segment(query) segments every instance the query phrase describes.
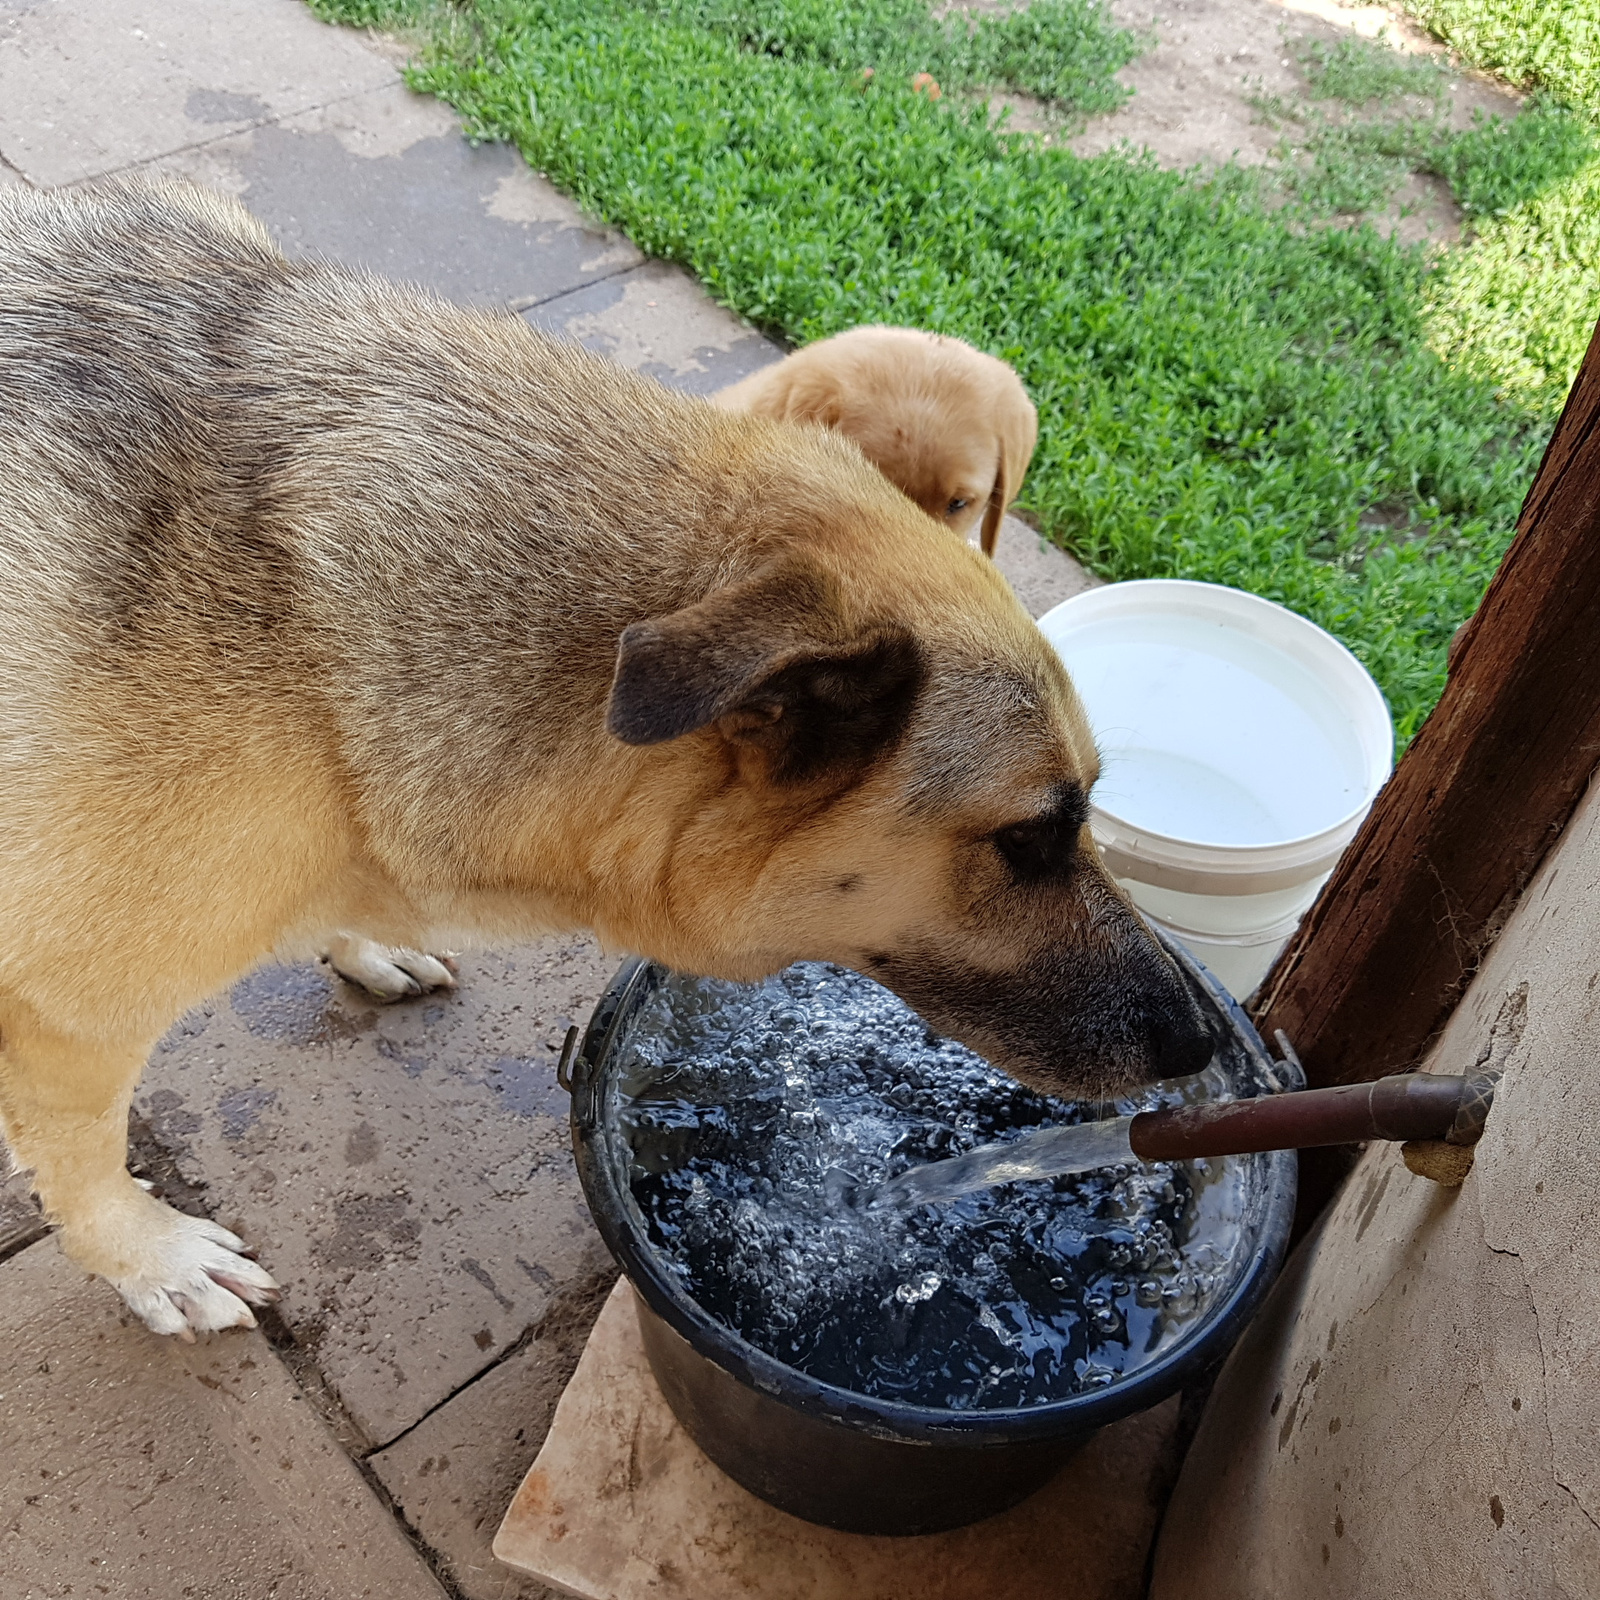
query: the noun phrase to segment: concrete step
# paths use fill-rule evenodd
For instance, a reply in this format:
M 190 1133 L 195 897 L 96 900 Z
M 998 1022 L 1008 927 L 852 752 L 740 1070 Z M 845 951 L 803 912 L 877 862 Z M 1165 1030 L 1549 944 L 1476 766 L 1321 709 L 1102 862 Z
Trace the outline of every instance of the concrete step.
M 259 1596 L 282 1600 L 444 1600 L 444 1589 L 355 1465 L 339 1449 L 261 1333 L 229 1333 L 192 1346 L 153 1337 L 127 1315 L 105 1285 L 90 1280 L 47 1239 L 0 1265 L 0 1437 L 0 1589 L 9 1600 L 43 1600 L 69 1594 L 133 1600 Z

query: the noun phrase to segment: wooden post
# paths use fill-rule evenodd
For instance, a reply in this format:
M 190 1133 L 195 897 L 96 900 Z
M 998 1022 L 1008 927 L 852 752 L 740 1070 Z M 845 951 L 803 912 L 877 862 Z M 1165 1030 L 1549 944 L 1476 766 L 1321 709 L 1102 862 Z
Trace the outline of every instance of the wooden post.
M 1482 604 L 1452 647 L 1448 685 L 1307 918 L 1264 982 L 1254 1014 L 1266 1038 L 1281 1027 L 1297 1047 L 1313 1086 L 1368 1080 L 1415 1066 L 1444 1025 L 1523 891 L 1574 810 L 1600 760 L 1600 332 L 1598 328 L 1521 512 L 1516 535 Z

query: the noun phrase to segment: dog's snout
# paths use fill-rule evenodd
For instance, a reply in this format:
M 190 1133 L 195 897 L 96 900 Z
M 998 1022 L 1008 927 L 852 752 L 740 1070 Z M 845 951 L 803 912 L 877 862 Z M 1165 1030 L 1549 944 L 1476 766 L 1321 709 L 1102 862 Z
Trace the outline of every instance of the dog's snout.
M 1214 1054 L 1217 1036 L 1185 970 L 1130 910 L 1119 939 L 1088 950 L 1062 943 L 1012 973 L 976 972 L 927 944 L 873 957 L 870 974 L 890 986 L 939 1030 L 953 1035 L 1039 1093 L 1077 1099 L 1113 1097 L 1163 1079 L 1187 1077 L 1205 1069 Z
M 1212 1058 L 1214 1043 L 1193 1001 L 1185 993 L 1176 1005 L 1161 1006 L 1153 1015 L 1149 1029 L 1152 1076 L 1163 1079 L 1190 1076 L 1203 1070 Z
M 1204 1070 L 1213 1056 L 1217 1041 L 1182 967 L 1183 958 L 1142 926 L 1138 930 L 1148 954 L 1138 986 L 1144 1006 L 1147 1071 L 1152 1080 L 1186 1077 Z

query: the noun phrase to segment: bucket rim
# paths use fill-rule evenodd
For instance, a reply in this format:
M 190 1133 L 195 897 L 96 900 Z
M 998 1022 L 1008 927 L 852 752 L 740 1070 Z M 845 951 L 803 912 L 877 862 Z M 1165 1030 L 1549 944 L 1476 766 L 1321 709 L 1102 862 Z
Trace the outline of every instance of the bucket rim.
M 1201 847 L 1182 841 L 1171 841 L 1170 848 L 1151 850 L 1149 837 L 1131 841 L 1101 831 L 1102 813 L 1091 804 L 1090 825 L 1095 845 L 1112 876 L 1175 892 L 1218 898 L 1237 898 L 1279 893 L 1314 883 L 1331 872 L 1358 829 L 1360 819 L 1332 841 L 1285 861 L 1280 851 L 1277 860 L 1210 862 Z
M 820 1381 L 760 1349 L 705 1311 L 665 1269 L 637 1226 L 601 1137 L 604 1073 L 621 1028 L 668 969 L 643 957 L 625 962 L 598 1003 L 572 1066 L 571 1132 L 580 1182 L 601 1237 L 642 1301 L 698 1353 L 750 1387 L 812 1416 L 873 1436 L 904 1442 L 982 1448 L 1082 1435 L 1158 1404 L 1225 1358 L 1264 1298 L 1284 1259 L 1295 1206 L 1297 1162 L 1295 1151 L 1260 1152 L 1260 1221 L 1252 1247 L 1227 1295 L 1184 1339 L 1122 1381 L 1031 1407 L 955 1410 L 884 1400 Z M 1159 930 L 1153 930 L 1193 985 L 1198 980 L 1236 1028 L 1259 1071 L 1282 1088 L 1300 1087 L 1298 1067 L 1272 1061 L 1238 1003 L 1208 971 Z
M 1376 730 L 1381 726 L 1387 738 L 1381 760 L 1368 760 L 1367 796 L 1325 827 L 1283 839 L 1242 844 L 1186 838 L 1140 824 L 1098 802 L 1092 802 L 1093 821 L 1101 823 L 1112 848 L 1137 859 L 1144 848 L 1156 869 L 1196 872 L 1263 874 L 1305 867 L 1307 875 L 1324 859 L 1335 860 L 1357 829 L 1394 768 L 1394 724 L 1388 704 L 1371 673 L 1349 648 L 1324 628 L 1287 606 L 1232 586 L 1189 579 L 1152 578 L 1100 585 L 1065 599 L 1039 617 L 1036 624 L 1058 657 L 1061 653 L 1050 626 L 1083 620 L 1088 613 L 1131 609 L 1143 598 L 1206 603 L 1270 618 L 1325 654 L 1363 704 L 1349 713 L 1365 758 L 1377 751 Z M 1162 859 L 1175 850 L 1185 853 L 1182 860 Z

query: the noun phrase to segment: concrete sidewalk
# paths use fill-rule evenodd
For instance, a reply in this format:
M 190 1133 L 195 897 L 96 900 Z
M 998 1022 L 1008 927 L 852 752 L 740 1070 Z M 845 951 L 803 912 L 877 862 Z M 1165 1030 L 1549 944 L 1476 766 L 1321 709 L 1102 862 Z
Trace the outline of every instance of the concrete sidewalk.
M 267 968 L 187 1018 L 157 1050 L 136 1103 L 138 1157 L 185 1204 L 208 1211 L 247 1237 L 288 1290 L 279 1313 L 256 1335 L 229 1334 L 187 1351 L 132 1326 L 109 1287 L 85 1280 L 45 1238 L 17 1180 L 0 1190 L 0 1575 L 4 1600 L 75 1594 L 166 1600 L 182 1596 L 509 1600 L 543 1592 L 492 1562 L 488 1540 L 530 1459 L 614 1274 L 577 1191 L 553 1060 L 566 1026 L 584 1019 L 615 964 L 586 941 L 556 941 L 468 959 L 457 994 L 381 1009 L 315 968 Z M 292 253 L 320 253 L 425 285 L 459 301 L 502 305 L 678 388 L 709 393 L 779 356 L 779 348 L 712 302 L 683 271 L 644 259 L 627 239 L 586 217 L 505 147 L 470 147 L 448 108 L 406 90 L 394 45 L 318 24 L 295 0 L 0 0 L 0 183 L 73 184 L 133 169 L 184 174 L 240 196 Z M 1001 564 L 1036 613 L 1086 584 L 1082 571 L 1010 519 Z

